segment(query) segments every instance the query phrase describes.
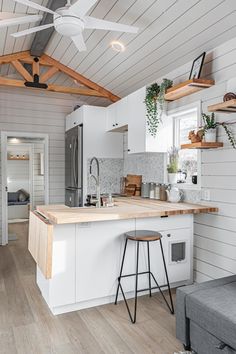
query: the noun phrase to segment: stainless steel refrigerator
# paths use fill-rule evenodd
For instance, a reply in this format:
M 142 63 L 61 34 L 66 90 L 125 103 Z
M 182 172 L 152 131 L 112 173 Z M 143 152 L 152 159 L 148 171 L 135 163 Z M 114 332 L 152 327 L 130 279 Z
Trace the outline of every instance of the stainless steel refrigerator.
M 67 131 L 65 135 L 65 204 L 70 207 L 78 207 L 83 206 L 83 126 L 79 125 Z

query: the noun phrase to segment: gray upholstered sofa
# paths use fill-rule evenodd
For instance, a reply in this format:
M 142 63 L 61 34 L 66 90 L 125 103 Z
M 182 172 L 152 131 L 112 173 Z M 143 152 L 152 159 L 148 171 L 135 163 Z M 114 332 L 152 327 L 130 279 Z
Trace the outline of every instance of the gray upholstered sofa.
M 190 348 L 198 354 L 236 354 L 236 275 L 228 277 L 190 286 L 182 287 L 177 290 L 176 307 L 176 337 L 184 344 L 185 348 L 189 350 Z

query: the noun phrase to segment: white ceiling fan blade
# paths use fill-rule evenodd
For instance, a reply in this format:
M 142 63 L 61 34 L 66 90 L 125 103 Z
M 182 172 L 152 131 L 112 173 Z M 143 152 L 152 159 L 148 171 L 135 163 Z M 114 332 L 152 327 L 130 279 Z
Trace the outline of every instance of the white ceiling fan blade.
M 77 48 L 80 52 L 85 51 L 86 51 L 87 48 L 86 47 L 82 33 L 79 34 L 79 35 L 71 37 L 72 40 Z
M 41 15 L 31 15 L 27 16 L 19 17 L 4 19 L 5 20 L 0 20 L 0 28 L 3 27 L 5 27 L 17 25 L 28 23 L 35 22 L 42 20 L 43 16 Z
M 11 34 L 11 36 L 15 37 L 15 38 L 23 36 L 37 32 L 54 26 L 53 22 L 52 24 L 49 24 L 35 27 L 27 29 L 27 30 L 22 31 Z
M 31 1 L 27 0 L 14 0 L 15 2 L 20 3 L 22 4 L 30 7 L 41 11 L 50 13 L 55 15 L 59 15 L 57 13 L 43 6 L 37 4 Z
M 77 16 L 82 17 L 86 14 L 89 10 L 98 0 L 78 0 L 77 2 L 70 7 L 70 10 L 76 14 Z
M 113 22 L 107 21 L 100 19 L 94 18 L 89 16 L 85 16 L 84 18 L 85 24 L 85 28 L 92 29 L 97 29 L 115 31 L 132 33 L 136 33 L 138 32 L 138 28 L 133 26 L 126 25 Z
M 22 14 L 16 13 L 6 12 L 0 12 L 0 20 L 4 20 L 7 19 L 12 18 L 23 17 L 21 16 L 25 14 Z

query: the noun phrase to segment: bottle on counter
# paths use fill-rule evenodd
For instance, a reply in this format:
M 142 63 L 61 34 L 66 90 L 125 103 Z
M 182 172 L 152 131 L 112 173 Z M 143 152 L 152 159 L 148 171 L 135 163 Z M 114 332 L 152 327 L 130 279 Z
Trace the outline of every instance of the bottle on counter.
M 156 200 L 160 200 L 160 184 L 156 183 L 154 195 L 154 197 Z
M 168 185 L 164 184 L 160 184 L 160 200 L 163 201 L 167 201 L 167 194 L 166 190 L 168 189 Z
M 141 197 L 145 198 L 149 198 L 150 190 L 150 183 L 146 182 L 142 182 L 141 187 Z
M 150 199 L 154 199 L 155 197 L 155 193 L 156 183 L 152 182 L 150 184 L 149 197 Z

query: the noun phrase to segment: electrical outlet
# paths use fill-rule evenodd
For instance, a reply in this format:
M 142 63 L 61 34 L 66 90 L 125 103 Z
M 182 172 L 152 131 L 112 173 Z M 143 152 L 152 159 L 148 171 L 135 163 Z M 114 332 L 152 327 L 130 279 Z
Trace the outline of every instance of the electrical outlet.
M 202 191 L 202 200 L 209 201 L 211 200 L 210 191 L 211 190 L 206 190 L 208 189 Z

